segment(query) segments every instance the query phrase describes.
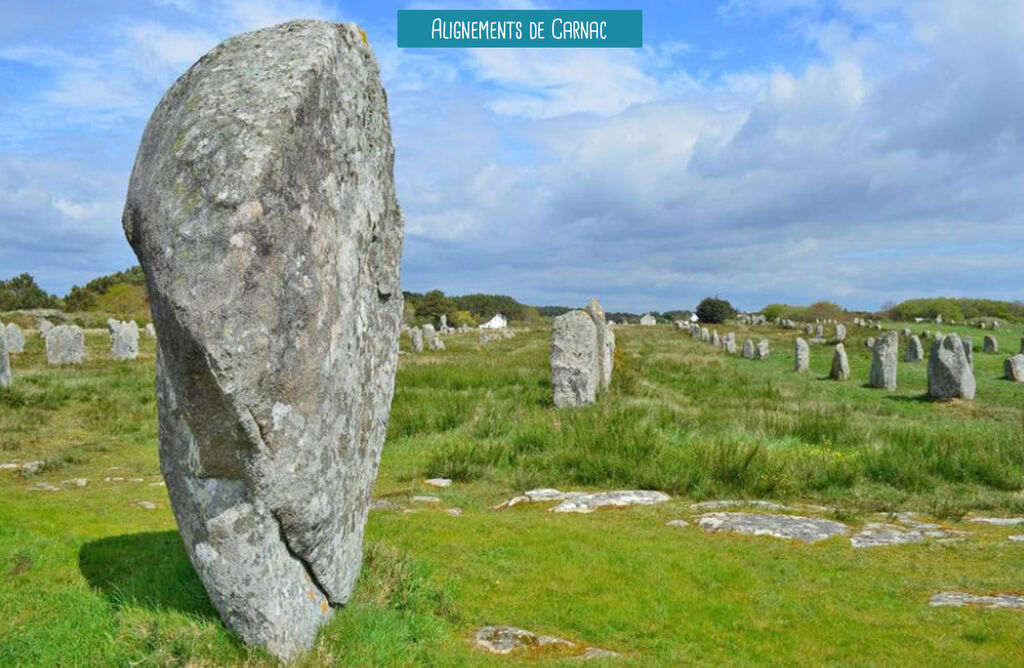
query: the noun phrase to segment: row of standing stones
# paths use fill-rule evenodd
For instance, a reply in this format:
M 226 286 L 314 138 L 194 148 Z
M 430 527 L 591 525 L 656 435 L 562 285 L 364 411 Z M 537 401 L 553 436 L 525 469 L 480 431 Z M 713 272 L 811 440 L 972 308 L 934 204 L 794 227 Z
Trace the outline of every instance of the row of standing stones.
M 411 327 L 403 326 L 402 331 L 408 334 L 410 341 L 410 349 L 415 354 L 422 353 L 425 349 L 441 351 L 446 350 L 446 346 L 440 335 L 455 334 L 463 334 L 473 331 L 468 325 L 462 325 L 456 328 L 447 326 L 446 316 L 442 315 L 440 327 L 436 328 L 431 324 L 425 324 L 420 327 Z M 479 332 L 479 343 L 484 344 L 496 339 L 506 339 L 515 337 L 515 333 L 507 328 Z
M 935 399 L 973 399 L 977 390 L 973 370 L 973 342 L 971 337 L 960 338 L 956 333 L 945 334 L 925 332 L 925 337 L 932 340 L 927 369 L 929 396 Z M 869 386 L 891 390 L 896 389 L 899 334 L 895 331 L 887 331 L 875 338 L 869 338 L 866 343 L 873 353 L 868 382 Z M 849 360 L 843 342 L 847 335 L 846 326 L 840 323 L 833 323 L 835 335 L 832 340 L 835 347 L 829 378 L 836 380 L 847 380 L 850 376 Z M 705 327 L 680 321 L 675 324 L 681 329 L 688 329 L 692 336 L 730 353 L 735 353 L 735 335 L 731 332 L 723 337 Z M 1021 338 L 1021 353 L 1008 357 L 1004 362 L 1004 378 L 1016 382 L 1024 382 L 1024 338 Z M 924 362 L 924 348 L 920 337 L 905 329 L 903 333 L 906 340 L 905 363 Z M 804 338 L 798 337 L 794 343 L 794 370 L 799 373 L 809 372 L 810 346 Z M 743 344 L 743 358 L 762 359 L 768 357 L 769 343 L 765 338 L 755 344 L 749 337 Z M 814 342 L 824 342 L 824 325 L 820 323 L 805 325 L 805 332 L 815 334 Z M 986 334 L 982 348 L 985 353 L 998 353 L 998 340 Z M 796 323 L 787 320 L 778 323 L 785 328 L 796 328 Z M 875 324 L 856 322 L 865 326 L 875 326 Z
M 48 365 L 55 366 L 83 363 L 86 359 L 85 336 L 84 330 L 76 325 L 61 325 L 55 326 L 46 319 L 38 319 L 36 328 L 45 341 L 45 348 Z M 139 348 L 139 327 L 134 321 L 118 321 L 111 318 L 108 322 L 108 330 L 111 340 L 111 358 L 119 361 L 137 359 Z M 23 353 L 26 339 L 23 332 L 16 323 L 0 324 L 0 386 L 9 386 L 12 379 L 12 369 L 9 355 Z M 144 330 L 152 339 L 156 336 L 154 326 L 149 322 Z
M 605 312 L 595 297 L 584 310 L 573 310 L 554 318 L 552 325 L 550 355 L 551 378 L 553 389 L 553 404 L 559 408 L 578 407 L 593 403 L 599 390 L 607 388 L 610 383 L 614 366 L 615 336 L 606 319 Z

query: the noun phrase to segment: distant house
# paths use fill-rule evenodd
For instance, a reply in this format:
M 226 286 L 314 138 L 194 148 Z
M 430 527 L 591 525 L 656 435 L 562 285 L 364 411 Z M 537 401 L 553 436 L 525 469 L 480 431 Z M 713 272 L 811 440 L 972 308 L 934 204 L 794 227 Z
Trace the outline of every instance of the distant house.
M 640 319 L 640 325 L 647 326 L 652 326 L 656 324 L 656 318 L 651 314 L 644 314 Z
M 491 320 L 479 326 L 480 329 L 503 329 L 507 327 L 507 319 L 499 313 L 494 316 Z
M 690 315 L 690 322 L 691 322 L 695 323 L 699 321 L 698 317 L 695 313 Z

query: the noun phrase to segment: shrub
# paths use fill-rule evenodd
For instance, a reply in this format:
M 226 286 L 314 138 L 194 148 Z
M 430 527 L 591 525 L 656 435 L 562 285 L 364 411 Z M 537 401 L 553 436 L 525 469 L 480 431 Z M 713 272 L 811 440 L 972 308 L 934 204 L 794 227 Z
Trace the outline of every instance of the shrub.
M 715 297 L 707 297 L 699 303 L 696 311 L 697 315 L 701 322 L 712 323 L 722 323 L 736 314 L 736 311 L 729 301 Z

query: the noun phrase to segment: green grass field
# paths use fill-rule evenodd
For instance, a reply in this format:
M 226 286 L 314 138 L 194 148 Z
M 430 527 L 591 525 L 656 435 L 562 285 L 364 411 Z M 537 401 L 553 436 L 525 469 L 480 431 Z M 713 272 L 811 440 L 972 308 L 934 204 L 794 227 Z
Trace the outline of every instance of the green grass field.
M 832 348 L 812 345 L 811 374 L 792 373 L 792 329 L 755 328 L 772 341 L 772 359 L 756 361 L 727 356 L 669 326 L 618 328 L 617 370 L 611 387 L 591 408 L 556 412 L 549 401 L 548 332 L 538 330 L 480 347 L 475 334 L 447 337 L 448 351 L 401 356 L 391 420 L 375 495 L 401 507 L 370 512 L 363 573 L 354 598 L 335 618 L 300 665 L 417 666 L 579 665 L 578 659 L 553 652 L 491 657 L 474 649 L 468 637 L 480 625 L 508 624 L 622 652 L 622 658 L 588 661 L 586 665 L 1019 665 L 1024 659 L 1022 611 L 929 607 L 928 600 L 936 591 L 1024 592 L 1024 545 L 1006 540 L 1015 530 L 968 523 L 969 514 L 1024 515 L 1024 385 L 1001 380 L 1003 358 L 1019 350 L 1020 328 L 998 331 L 1001 354 L 982 354 L 980 329 L 911 325 L 975 337 L 976 401 L 937 403 L 926 400 L 926 363 L 900 364 L 897 392 L 865 388 L 870 359 L 862 339 L 876 333 L 852 327 L 848 348 L 854 379 L 842 383 L 826 380 Z M 80 368 L 48 369 L 41 339 L 30 335 L 26 353 L 12 358 L 16 383 L 0 393 L 0 462 L 46 460 L 36 476 L 0 470 L 0 666 L 274 666 L 268 655 L 243 647 L 220 623 L 180 544 L 157 462 L 152 340 L 135 363 L 110 362 L 106 332 L 88 332 L 90 360 Z M 829 504 L 831 517 L 856 528 L 885 514 L 907 509 L 972 534 L 964 540 L 855 550 L 844 537 L 813 545 L 666 526 L 667 520 L 695 516 L 688 504 L 718 497 Z M 669 503 L 578 515 L 553 515 L 541 504 L 491 510 L 508 497 L 537 486 L 576 490 L 650 488 L 673 494 Z M 454 478 L 454 486 L 438 491 L 422 484 L 432 475 Z M 441 504 L 409 504 L 409 495 L 438 495 Z M 747 329 L 719 327 L 720 334 L 734 330 L 741 345 Z M 39 482 L 62 488 L 58 491 L 32 490 Z M 86 477 L 84 488 L 61 482 Z

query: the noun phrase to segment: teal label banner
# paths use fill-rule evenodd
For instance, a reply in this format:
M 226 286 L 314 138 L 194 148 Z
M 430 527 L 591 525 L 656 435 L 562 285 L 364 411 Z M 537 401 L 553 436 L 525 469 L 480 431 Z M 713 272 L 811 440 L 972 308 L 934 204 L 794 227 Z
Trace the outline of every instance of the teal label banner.
M 587 47 L 596 48 L 638 48 L 642 46 L 642 10 L 397 10 L 398 48 L 515 48 L 519 47 L 546 48 Z

